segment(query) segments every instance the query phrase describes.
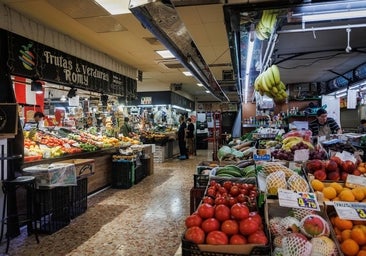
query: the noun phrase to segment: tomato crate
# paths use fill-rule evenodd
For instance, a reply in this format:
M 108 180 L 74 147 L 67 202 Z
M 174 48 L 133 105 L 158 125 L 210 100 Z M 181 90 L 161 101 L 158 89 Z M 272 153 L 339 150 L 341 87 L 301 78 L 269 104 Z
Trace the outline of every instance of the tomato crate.
M 194 174 L 194 188 L 206 188 L 207 185 L 209 181 L 209 175 L 203 174 Z
M 243 245 L 218 245 L 198 244 L 188 241 L 182 237 L 182 256 L 245 256 L 249 255 L 254 256 L 271 256 L 271 251 L 270 246 L 266 245 L 249 244 Z
M 192 188 L 190 191 L 190 214 L 192 214 L 197 208 L 199 204 L 200 204 L 205 192 L 205 188 L 203 187 L 199 188 Z

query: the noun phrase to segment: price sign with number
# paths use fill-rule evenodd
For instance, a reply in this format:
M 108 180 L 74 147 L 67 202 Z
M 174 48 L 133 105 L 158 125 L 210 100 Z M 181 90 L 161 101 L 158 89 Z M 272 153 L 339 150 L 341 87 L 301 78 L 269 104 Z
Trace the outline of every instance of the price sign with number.
M 343 219 L 354 220 L 359 220 L 366 221 L 366 203 L 360 203 L 340 202 L 334 202 L 334 207 L 339 217 L 339 218 Z
M 314 193 L 306 192 L 297 192 L 290 190 L 283 189 L 279 189 L 278 194 L 279 201 L 279 205 L 285 207 L 296 208 L 309 209 L 313 210 L 320 211 L 319 205 L 315 195 Z

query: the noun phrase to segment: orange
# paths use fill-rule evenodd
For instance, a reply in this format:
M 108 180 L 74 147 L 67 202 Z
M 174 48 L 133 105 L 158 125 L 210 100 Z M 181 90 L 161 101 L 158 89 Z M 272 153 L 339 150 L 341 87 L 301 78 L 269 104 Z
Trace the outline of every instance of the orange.
M 343 189 L 339 195 L 339 199 L 342 201 L 351 202 L 355 201 L 355 197 L 351 190 L 347 189 Z
M 337 215 L 334 220 L 334 224 L 338 229 L 342 231 L 348 229 L 352 229 L 353 227 L 353 222 L 350 220 L 340 219 Z
M 358 256 L 366 256 L 366 250 L 360 250 L 357 255 Z
M 358 245 L 362 245 L 361 246 L 366 244 L 366 236 L 363 230 L 361 229 L 363 228 L 358 227 L 357 228 L 353 228 L 351 231 L 351 239 L 352 239 L 357 242 Z
M 357 167 L 357 168 L 361 173 L 365 173 L 366 172 L 366 168 L 365 167 L 360 165 L 360 166 Z
M 325 187 L 322 191 L 322 192 L 324 196 L 324 198 L 331 200 L 337 196 L 337 194 L 336 190 L 332 187 Z
M 341 234 L 341 241 L 345 241 L 347 239 L 351 238 L 351 231 L 350 229 L 346 229 L 342 231 Z
M 343 187 L 340 183 L 334 182 L 333 182 L 329 184 L 329 186 L 335 188 L 337 192 L 338 195 L 341 191 L 342 191 Z
M 360 201 L 362 201 L 364 198 L 365 197 L 363 189 L 361 187 L 357 187 L 351 190 L 351 191 L 353 194 L 355 198 L 355 200 Z
M 359 245 L 354 240 L 350 239 L 347 239 L 341 243 L 341 251 L 348 256 L 356 256 L 359 251 Z
M 311 182 L 311 184 L 312 188 L 316 191 L 322 191 L 324 188 L 324 183 L 321 181 L 317 179 L 313 179 Z

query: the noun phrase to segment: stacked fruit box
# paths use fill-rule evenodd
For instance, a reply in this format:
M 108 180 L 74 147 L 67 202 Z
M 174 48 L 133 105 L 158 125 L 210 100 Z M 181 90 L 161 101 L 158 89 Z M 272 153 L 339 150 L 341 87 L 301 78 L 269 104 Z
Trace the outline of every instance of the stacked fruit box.
M 265 206 L 265 220 L 270 232 L 270 239 L 272 242 L 272 255 L 294 255 L 292 256 L 321 255 L 328 256 L 335 255 L 339 255 L 339 248 L 337 243 L 335 234 L 331 229 L 329 224 L 330 222 L 325 212 L 323 207 L 320 207 L 322 211 L 318 211 L 296 208 L 289 208 L 281 207 L 278 200 L 267 200 Z
M 246 179 L 240 178 L 230 178 L 210 177 L 204 196 L 196 211 L 186 218 L 185 224 L 187 228 L 182 237 L 182 256 L 195 255 L 225 255 L 229 256 L 240 255 L 270 255 L 270 250 L 269 243 L 262 212 L 258 207 L 258 191 L 255 177 Z

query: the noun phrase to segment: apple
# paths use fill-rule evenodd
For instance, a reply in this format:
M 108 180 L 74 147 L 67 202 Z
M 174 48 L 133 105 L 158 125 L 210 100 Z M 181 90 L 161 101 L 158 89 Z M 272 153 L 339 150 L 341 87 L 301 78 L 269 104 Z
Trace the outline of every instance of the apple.
M 317 170 L 325 169 L 324 168 L 324 164 L 322 160 L 316 159 L 312 159 L 314 160 L 309 160 L 306 164 L 306 168 L 309 173 L 313 173 Z
M 327 175 L 327 179 L 334 181 L 339 181 L 340 179 L 340 172 L 338 171 L 331 171 L 333 172 L 328 172 Z
M 307 236 L 312 237 L 316 237 L 321 235 L 325 232 L 326 228 L 326 222 L 321 216 L 314 214 L 313 214 L 305 216 L 301 221 L 301 225 L 300 228 L 303 233 Z
M 342 168 L 344 172 L 351 173 L 356 169 L 356 167 L 353 161 L 349 160 L 345 160 L 347 161 L 343 161 L 342 164 Z
M 316 170 L 313 174 L 315 178 L 321 181 L 324 181 L 327 177 L 327 175 L 325 171 L 321 169 L 320 170 Z
M 356 176 L 361 176 L 362 173 L 358 170 L 356 169 L 351 173 Z
M 342 181 L 346 181 L 348 174 L 347 172 L 341 172 L 341 179 Z
M 333 161 L 334 160 L 329 160 L 328 162 L 327 160 L 326 168 L 325 168 L 327 172 L 335 172 L 339 170 L 338 167 L 338 166 L 337 162 Z

